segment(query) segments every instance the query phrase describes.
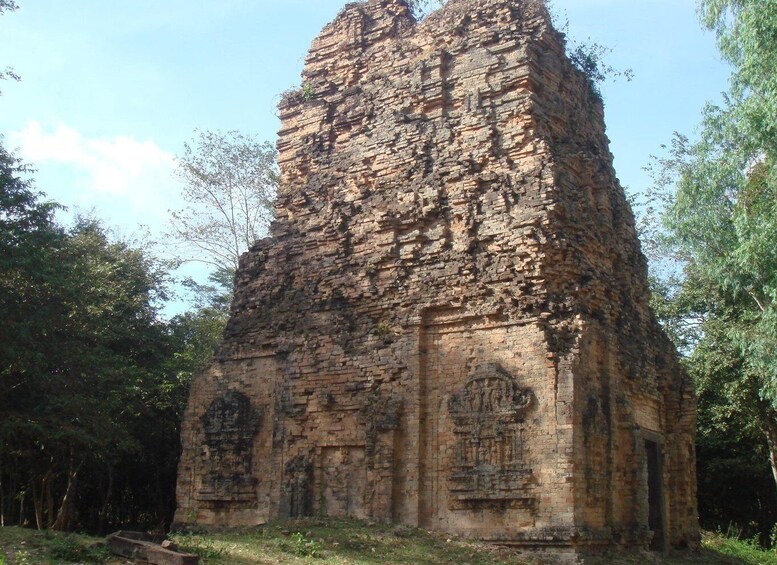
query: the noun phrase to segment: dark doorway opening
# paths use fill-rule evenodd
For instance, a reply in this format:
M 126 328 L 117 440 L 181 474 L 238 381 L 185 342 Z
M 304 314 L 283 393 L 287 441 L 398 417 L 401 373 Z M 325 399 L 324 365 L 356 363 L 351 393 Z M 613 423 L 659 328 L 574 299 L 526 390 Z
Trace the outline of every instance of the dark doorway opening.
M 645 440 L 645 449 L 647 462 L 648 480 L 648 493 L 649 515 L 648 523 L 649 527 L 653 532 L 653 537 L 651 543 L 651 550 L 656 551 L 662 551 L 665 549 L 664 522 L 664 505 L 662 467 L 662 455 L 660 446 L 656 441 Z

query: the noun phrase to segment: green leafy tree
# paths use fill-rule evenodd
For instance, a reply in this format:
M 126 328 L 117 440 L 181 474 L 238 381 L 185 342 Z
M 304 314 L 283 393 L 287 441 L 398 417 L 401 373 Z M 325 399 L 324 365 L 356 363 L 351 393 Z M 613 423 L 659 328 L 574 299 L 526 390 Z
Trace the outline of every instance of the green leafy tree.
M 142 251 L 109 240 L 100 224 L 92 220 L 81 220 L 67 232 L 50 224 L 45 246 L 39 246 L 40 238 L 23 247 L 17 244 L 11 263 L 2 266 L 3 293 L 0 312 L 8 323 L 0 369 L 2 391 L 0 409 L 4 415 L 0 428 L 0 456 L 3 462 L 4 499 L 21 499 L 18 520 L 30 522 L 38 527 L 70 530 L 80 524 L 78 510 L 82 477 L 101 475 L 104 471 L 117 469 L 122 461 L 142 453 L 139 437 L 132 432 L 139 418 L 148 413 L 147 397 L 155 395 L 154 380 L 160 377 L 166 339 L 164 328 L 157 322 L 155 301 L 162 293 L 162 278 Z M 26 244 L 30 237 L 19 239 Z
M 712 530 L 734 526 L 747 538 L 758 535 L 765 545 L 771 544 L 772 526 L 777 518 L 777 501 L 774 480 L 768 466 L 768 449 L 762 430 L 762 423 L 770 410 L 770 403 L 763 399 L 760 390 L 761 382 L 753 372 L 747 370 L 747 363 L 740 348 L 730 337 L 730 322 L 744 306 L 733 302 L 702 272 L 696 272 L 693 263 L 688 263 L 681 278 L 675 275 L 652 281 L 652 306 L 670 336 L 685 355 L 683 362 L 695 383 L 698 396 L 698 414 L 697 457 L 699 516 L 702 527 Z
M 739 348 L 729 337 L 726 318 L 712 313 L 704 325 L 704 336 L 685 363 L 696 384 L 699 401 L 697 450 L 699 510 L 702 527 L 713 530 L 735 525 L 746 539 L 758 535 L 763 545 L 770 545 L 773 525 L 777 519 L 777 501 L 774 481 L 768 465 L 768 445 L 764 442 L 761 426 L 768 404 L 760 398 L 759 388 L 761 383 L 753 374 L 743 369 L 744 361 Z
M 177 345 L 176 350 L 175 368 L 179 381 L 188 382 L 195 373 L 204 368 L 213 355 L 221 340 L 227 316 L 223 308 L 211 306 L 204 306 L 176 316 L 171 322 L 171 331 Z
M 41 354 L 37 347 L 43 325 L 36 323 L 44 319 L 43 308 L 47 302 L 45 285 L 40 284 L 41 280 L 53 275 L 53 267 L 48 260 L 46 250 L 58 245 L 63 234 L 53 228 L 51 221 L 55 205 L 39 202 L 40 195 L 33 192 L 30 181 L 22 179 L 30 170 L 0 144 L 0 318 L 3 322 L 0 326 L 0 411 L 12 395 L 26 384 L 26 377 L 40 362 Z M 5 524 L 15 502 L 19 478 L 8 470 L 15 467 L 17 453 L 8 448 L 2 433 L 14 422 L 14 414 L 5 410 L 0 421 L 0 523 Z
M 761 453 L 763 470 L 771 469 L 773 483 L 777 483 L 777 40 L 777 0 L 701 0 L 699 10 L 703 25 L 716 32 L 720 51 L 733 68 L 729 88 L 721 105 L 708 104 L 704 109 L 698 142 L 676 135 L 668 157 L 658 163 L 659 188 L 673 185 L 675 192 L 659 194 L 658 216 L 663 220 L 664 263 L 656 271 L 664 280 L 655 286 L 654 304 L 687 355 L 688 371 L 694 376 L 700 398 L 699 441 L 700 495 L 708 492 L 708 502 L 715 499 L 709 484 L 732 486 L 733 481 L 723 481 L 733 462 L 724 455 L 729 448 L 744 452 L 737 473 L 750 473 L 751 485 L 760 484 L 754 462 Z M 716 512 L 725 506 L 733 514 L 746 498 L 740 493 L 725 504 L 720 500 Z M 770 516 L 762 519 L 773 521 L 774 487 L 770 488 Z
M 157 312 L 165 297 L 166 271 L 144 248 L 112 240 L 99 222 L 84 217 L 65 230 L 53 221 L 54 204 L 41 201 L 41 196 L 33 192 L 26 167 L 0 147 L 0 320 L 0 499 L 0 519 L 4 525 L 19 524 L 66 530 L 81 528 L 100 531 L 123 525 L 162 527 L 172 516 L 179 424 L 185 400 L 193 346 L 178 336 L 178 327 L 160 321 Z
M 777 319 L 777 143 L 777 0 L 705 0 L 700 5 L 702 18 L 707 27 L 716 31 L 721 54 L 733 65 L 730 89 L 723 106 L 708 105 L 704 111 L 700 141 L 683 147 L 676 160 L 678 180 L 675 198 L 665 217 L 667 227 L 674 243 L 688 259 L 688 268 L 710 288 L 715 289 L 712 305 L 716 318 L 725 320 L 725 335 L 741 354 L 741 380 L 756 383 L 751 404 L 759 406 L 759 426 L 767 439 L 774 476 L 777 480 Z

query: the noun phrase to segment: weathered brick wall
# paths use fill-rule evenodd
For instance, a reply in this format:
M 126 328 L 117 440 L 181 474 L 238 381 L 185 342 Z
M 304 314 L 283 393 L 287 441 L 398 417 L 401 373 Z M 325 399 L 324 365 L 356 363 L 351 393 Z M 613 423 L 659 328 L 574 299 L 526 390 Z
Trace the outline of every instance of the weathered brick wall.
M 602 544 L 648 545 L 652 529 L 669 545 L 695 544 L 697 537 L 693 450 L 695 409 L 693 391 L 648 307 L 647 277 L 630 210 L 613 171 L 600 102 L 564 55 L 561 37 L 551 28 L 544 6 L 532 0 L 456 0 L 418 24 L 402 0 L 374 0 L 347 6 L 311 45 L 300 90 L 283 97 L 278 145 L 282 178 L 271 238 L 257 243 L 242 259 L 230 321 L 217 360 L 195 380 L 183 426 L 177 522 L 219 525 L 257 524 L 275 517 L 315 514 L 366 517 L 541 547 L 580 548 Z

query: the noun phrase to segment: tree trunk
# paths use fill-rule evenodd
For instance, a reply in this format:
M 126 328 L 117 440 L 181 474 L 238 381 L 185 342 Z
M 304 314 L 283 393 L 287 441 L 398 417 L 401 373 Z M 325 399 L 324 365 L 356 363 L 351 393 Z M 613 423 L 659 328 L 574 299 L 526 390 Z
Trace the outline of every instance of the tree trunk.
M 52 491 L 52 485 L 54 477 L 54 473 L 53 469 L 50 469 L 44 478 L 44 483 L 46 502 L 47 524 L 47 528 L 51 528 L 52 525 L 55 518 L 54 507 L 54 499 Z
M 770 409 L 763 419 L 764 419 L 762 429 L 766 437 L 769 454 L 770 464 L 776 486 L 777 484 L 777 420 L 773 417 L 774 415 Z
M 3 463 L 2 450 L 0 450 L 0 528 L 5 527 L 6 525 L 5 487 L 3 471 L 4 468 Z
M 10 526 L 16 523 L 14 514 L 15 510 L 13 503 L 16 497 L 17 489 L 17 483 L 16 478 L 12 475 L 8 475 L 8 483 L 4 491 L 5 502 L 3 508 L 0 510 L 3 514 L 3 526 Z
M 107 465 L 108 475 L 108 484 L 106 490 L 102 507 L 99 514 L 99 530 L 102 535 L 106 535 L 107 525 L 107 513 L 112 495 L 114 482 L 114 475 L 112 465 Z
M 44 529 L 44 525 L 42 493 L 38 491 L 38 484 L 37 480 L 32 480 L 32 494 L 36 528 L 40 530 Z M 43 483 L 45 479 L 41 481 Z
M 23 527 L 27 525 L 27 521 L 25 515 L 24 509 L 25 503 L 25 495 L 22 490 L 19 497 L 19 525 Z
M 77 481 L 82 462 L 77 467 L 68 471 L 68 482 L 65 494 L 63 497 L 56 519 L 52 525 L 52 530 L 63 531 L 70 531 L 73 525 L 74 511 L 75 507 L 74 504 L 77 491 Z
M 47 529 L 51 527 L 54 516 L 52 495 L 51 490 L 51 485 L 54 475 L 53 470 L 49 469 L 40 479 L 40 483 L 36 480 L 32 480 L 32 494 L 36 528 L 40 530 Z
M 3 461 L 3 449 L 0 449 L 0 528 L 5 527 L 6 523 L 5 498 L 5 491 L 4 476 L 3 472 L 4 468 Z

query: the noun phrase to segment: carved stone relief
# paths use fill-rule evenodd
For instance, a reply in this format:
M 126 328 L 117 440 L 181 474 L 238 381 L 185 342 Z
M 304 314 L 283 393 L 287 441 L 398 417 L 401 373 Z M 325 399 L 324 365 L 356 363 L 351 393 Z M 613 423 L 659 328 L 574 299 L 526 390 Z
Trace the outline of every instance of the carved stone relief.
M 365 504 L 367 473 L 365 449 L 363 446 L 338 446 L 321 448 L 320 460 L 321 464 L 320 470 L 319 499 L 320 511 L 324 514 L 331 517 L 348 517 L 364 519 L 368 517 Z
M 252 476 L 252 441 L 261 420 L 262 412 L 252 407 L 250 400 L 243 394 L 235 391 L 229 391 L 212 402 L 202 418 L 202 422 L 206 448 L 205 453 L 205 472 L 198 498 L 204 501 L 219 502 L 251 501 L 256 499 L 255 486 Z
M 503 507 L 522 507 L 533 503 L 526 488 L 532 482 L 532 470 L 525 465 L 525 448 L 523 439 L 524 419 L 534 403 L 534 394 L 528 389 L 522 389 L 508 373 L 498 364 L 486 364 L 478 367 L 470 377 L 463 388 L 449 399 L 448 408 L 454 423 L 454 433 L 456 438 L 455 457 L 448 480 L 452 509 L 476 508 L 482 505 L 492 506 L 501 502 Z
M 313 509 L 313 464 L 307 457 L 300 455 L 288 461 L 284 468 L 284 479 L 281 490 L 280 505 L 279 513 L 281 517 L 292 518 L 311 516 Z
M 368 397 L 362 410 L 362 417 L 365 421 L 366 431 L 366 455 L 371 458 L 375 453 L 375 447 L 379 434 L 399 429 L 404 402 L 402 397 L 395 395 L 382 395 L 374 392 Z M 368 462 L 371 466 L 372 461 Z

